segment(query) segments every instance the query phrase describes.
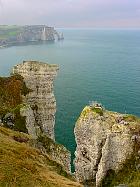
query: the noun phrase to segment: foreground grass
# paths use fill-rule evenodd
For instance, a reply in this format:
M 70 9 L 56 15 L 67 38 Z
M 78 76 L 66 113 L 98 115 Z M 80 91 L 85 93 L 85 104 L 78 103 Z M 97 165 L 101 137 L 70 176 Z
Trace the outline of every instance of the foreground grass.
M 80 187 L 81 185 L 75 182 L 70 175 L 67 174 L 60 165 L 53 161 L 46 155 L 41 153 L 39 150 L 32 147 L 29 144 L 31 137 L 23 133 L 21 133 L 7 129 L 3 127 L 0 127 L 0 187 L 67 187 L 71 186 L 74 187 Z M 26 139 L 30 140 L 29 141 L 25 143 L 20 143 L 16 141 L 15 141 L 13 137 L 20 137 Z

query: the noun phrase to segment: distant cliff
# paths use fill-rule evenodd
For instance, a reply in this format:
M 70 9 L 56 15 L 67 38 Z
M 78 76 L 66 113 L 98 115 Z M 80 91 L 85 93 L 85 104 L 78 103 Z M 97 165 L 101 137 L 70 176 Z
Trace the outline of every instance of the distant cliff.
M 48 41 L 54 41 L 55 39 L 60 40 L 64 39 L 63 34 L 56 31 L 53 27 L 49 27 L 45 25 L 31 25 L 27 26 L 0 26 L 0 46 L 2 47 L 19 44 L 22 44 L 26 42 L 31 42 Z
M 76 157 L 75 162 L 75 169 L 76 177 L 78 181 L 83 183 L 88 186 L 93 187 L 93 186 L 100 187 L 113 187 L 122 184 L 126 187 L 128 186 L 135 187 L 140 187 L 140 118 L 130 115 L 126 114 L 122 114 L 105 110 L 100 104 L 96 103 L 90 106 L 86 106 L 83 110 L 77 122 L 74 130 L 77 146 L 75 154 Z

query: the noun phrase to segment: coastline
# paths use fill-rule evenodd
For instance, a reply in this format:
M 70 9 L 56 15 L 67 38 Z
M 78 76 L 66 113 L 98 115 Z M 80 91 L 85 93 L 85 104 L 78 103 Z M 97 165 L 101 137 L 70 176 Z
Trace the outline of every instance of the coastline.
M 2 49 L 14 46 L 19 46 L 32 45 L 30 44 L 35 45 L 42 44 L 46 43 L 44 44 L 49 43 L 53 43 L 56 41 L 54 40 L 48 40 L 44 41 L 30 41 L 16 42 L 11 43 L 4 45 L 0 45 L 0 49 Z

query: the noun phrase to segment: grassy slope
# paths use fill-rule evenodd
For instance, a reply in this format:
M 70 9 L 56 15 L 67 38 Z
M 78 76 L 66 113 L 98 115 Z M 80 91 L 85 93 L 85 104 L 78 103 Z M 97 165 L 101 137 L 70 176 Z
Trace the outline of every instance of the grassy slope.
M 71 176 L 68 175 L 63 169 L 60 165 L 50 159 L 49 156 L 42 154 L 39 150 L 29 146 L 29 143 L 20 143 L 14 140 L 13 136 L 25 138 L 31 138 L 26 134 L 15 131 L 2 127 L 0 127 L 0 187 L 55 187 L 66 187 L 70 186 L 75 187 L 80 187 L 81 185 L 75 182 L 74 181 Z

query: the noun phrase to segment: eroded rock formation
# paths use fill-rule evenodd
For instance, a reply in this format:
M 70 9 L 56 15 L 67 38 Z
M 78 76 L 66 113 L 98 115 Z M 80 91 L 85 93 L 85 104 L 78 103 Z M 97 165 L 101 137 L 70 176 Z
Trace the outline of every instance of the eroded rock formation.
M 25 61 L 21 64 L 17 65 L 13 68 L 13 74 L 23 77 L 26 86 L 29 90 L 25 96 L 22 96 L 22 104 L 20 104 L 20 116 L 24 117 L 25 123 L 26 128 L 28 132 L 34 139 L 32 145 L 41 150 L 45 154 L 49 155 L 51 159 L 62 165 L 67 173 L 71 173 L 71 165 L 70 167 L 71 156 L 70 152 L 62 145 L 58 144 L 54 141 L 55 139 L 54 128 L 55 122 L 56 102 L 53 91 L 53 82 L 57 74 L 58 66 L 35 61 Z
M 23 100 L 26 105 L 21 111 L 22 115 L 27 117 L 26 118 L 26 126 L 28 129 L 29 133 L 33 136 L 38 136 L 43 133 L 50 137 L 50 138 L 55 139 L 54 132 L 55 117 L 56 107 L 56 102 L 53 91 L 53 82 L 58 70 L 58 66 L 56 65 L 50 65 L 48 64 L 35 61 L 25 61 L 21 64 L 17 65 L 13 68 L 13 74 L 18 74 L 22 76 L 23 77 L 27 87 L 31 90 L 25 97 Z
M 108 176 L 110 172 L 115 173 L 114 177 L 117 181 L 117 173 L 122 172 L 120 175 L 123 179 L 123 169 L 126 172 L 124 176 L 125 178 L 127 173 L 132 172 L 132 167 L 134 172 L 140 161 L 138 154 L 138 150 L 140 149 L 140 120 L 134 116 L 128 115 L 123 115 L 115 112 L 111 112 L 103 109 L 101 105 L 96 106 L 86 106 L 82 112 L 77 122 L 74 130 L 76 139 L 77 146 L 75 154 L 76 155 L 75 164 L 75 170 L 76 177 L 78 181 L 92 186 L 96 185 L 97 187 L 102 186 L 109 186 L 109 184 L 105 185 L 103 183 Z M 130 159 L 131 166 L 129 166 L 128 161 Z M 127 169 L 124 169 L 126 165 Z

